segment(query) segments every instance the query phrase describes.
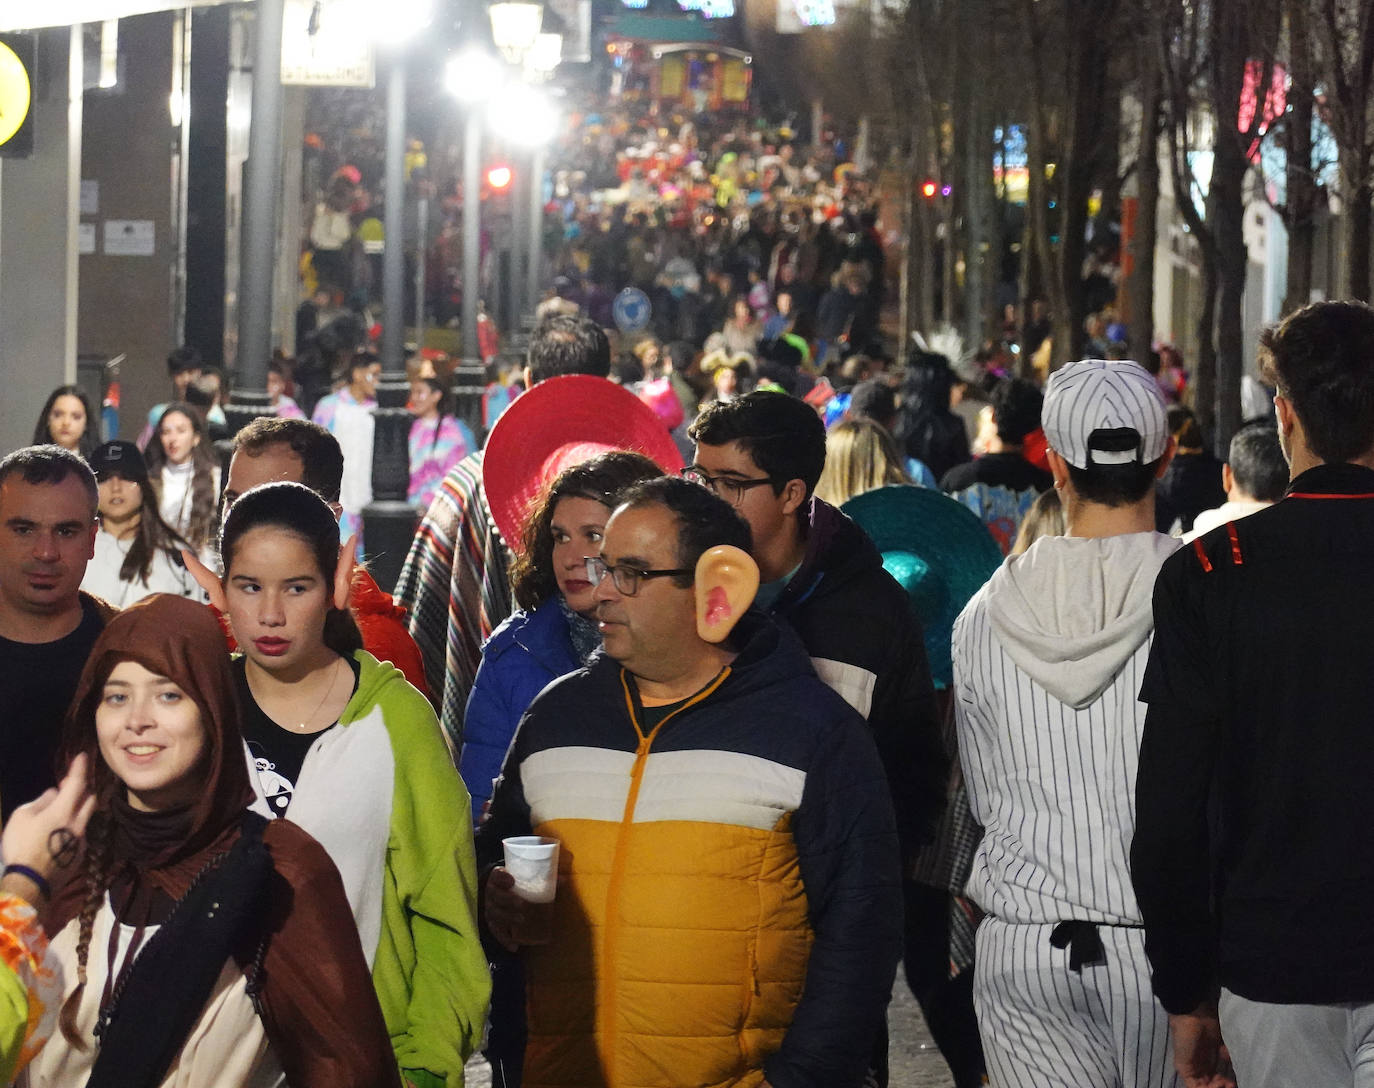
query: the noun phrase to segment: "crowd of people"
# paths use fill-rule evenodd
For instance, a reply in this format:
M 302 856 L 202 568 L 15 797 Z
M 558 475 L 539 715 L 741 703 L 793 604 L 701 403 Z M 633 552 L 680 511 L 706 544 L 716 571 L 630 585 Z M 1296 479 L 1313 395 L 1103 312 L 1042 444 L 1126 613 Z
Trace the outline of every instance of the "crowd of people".
M 1224 464 L 1213 458 L 1160 361 L 1084 358 L 1038 380 L 1006 372 L 1000 348 L 968 353 L 949 336 L 922 339 L 899 372 L 882 351 L 828 339 L 784 352 L 747 296 L 700 342 L 616 336 L 562 295 L 532 332 L 519 392 L 480 437 L 453 413 L 442 368 L 415 363 L 410 451 L 418 528 L 392 597 L 357 563 L 362 468 L 369 468 L 375 358 L 341 350 L 334 389 L 248 424 L 217 455 L 199 360 L 179 351 L 168 364 L 174 395 L 150 417 L 146 445 L 100 438 L 79 388 L 55 390 L 31 444 L 0 459 L 0 669 L 11 709 L 0 732 L 0 1081 L 40 1088 L 74 1085 L 462 1085 L 466 1062 L 481 1049 L 498 1084 L 844 1086 L 888 1083 L 886 1010 L 899 965 L 958 1086 L 1361 1084 L 1374 965 L 1366 964 L 1361 909 L 1374 869 L 1358 823 L 1374 769 L 1360 724 L 1370 682 L 1347 660 L 1374 612 L 1364 547 L 1374 528 L 1374 310 L 1357 303 L 1312 303 L 1264 334 L 1260 352 L 1276 410 L 1236 433 Z M 534 834 L 561 844 L 551 929 L 503 865 L 503 840 Z M 841 291 L 867 290 L 853 246 L 839 258 Z

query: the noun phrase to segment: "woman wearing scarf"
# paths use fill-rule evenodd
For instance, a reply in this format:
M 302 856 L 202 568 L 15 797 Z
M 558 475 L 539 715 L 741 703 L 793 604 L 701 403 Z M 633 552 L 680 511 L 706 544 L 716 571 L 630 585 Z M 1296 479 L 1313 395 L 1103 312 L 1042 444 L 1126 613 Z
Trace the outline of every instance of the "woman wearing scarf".
M 246 809 L 253 798 L 244 761 L 233 681 L 218 625 L 203 604 L 157 594 L 122 612 L 108 624 L 91 653 L 67 721 L 64 741 L 67 755 L 87 754 L 97 806 L 89 830 L 84 872 L 53 903 L 46 918 L 65 981 L 59 1031 L 18 1082 L 28 1088 L 173 1088 L 386 1086 L 399 1083 L 388 1038 L 338 873 L 320 845 L 292 823 L 266 820 Z

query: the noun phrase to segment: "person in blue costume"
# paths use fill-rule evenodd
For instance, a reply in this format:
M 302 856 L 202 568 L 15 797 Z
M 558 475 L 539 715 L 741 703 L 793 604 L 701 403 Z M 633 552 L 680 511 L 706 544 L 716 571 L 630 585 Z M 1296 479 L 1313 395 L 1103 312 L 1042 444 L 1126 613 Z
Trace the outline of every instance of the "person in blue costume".
M 601 534 L 620 492 L 635 482 L 663 475 L 659 466 L 642 454 L 612 450 L 576 464 L 559 473 L 525 519 L 511 577 L 514 597 L 520 609 L 502 623 L 487 640 L 466 711 L 459 770 L 472 798 L 474 826 L 478 823 L 519 722 L 532 699 L 550 682 L 581 667 L 601 643 L 594 616 L 594 588 L 586 579 L 584 557 L 599 554 Z

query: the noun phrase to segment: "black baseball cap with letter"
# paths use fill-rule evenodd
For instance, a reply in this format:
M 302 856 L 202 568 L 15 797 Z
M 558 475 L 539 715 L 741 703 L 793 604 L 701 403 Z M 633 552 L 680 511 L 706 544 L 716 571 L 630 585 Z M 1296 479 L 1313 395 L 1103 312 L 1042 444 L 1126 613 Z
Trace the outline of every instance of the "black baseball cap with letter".
M 95 449 L 88 460 L 99 482 L 116 476 L 131 482 L 145 482 L 149 479 L 147 466 L 142 453 L 133 442 L 115 440 L 104 443 Z

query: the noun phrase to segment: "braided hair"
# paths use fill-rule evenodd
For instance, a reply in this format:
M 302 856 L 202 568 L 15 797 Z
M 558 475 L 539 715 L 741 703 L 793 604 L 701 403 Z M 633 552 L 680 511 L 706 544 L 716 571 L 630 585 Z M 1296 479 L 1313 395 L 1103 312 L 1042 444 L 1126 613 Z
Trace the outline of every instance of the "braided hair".
M 78 918 L 79 931 L 76 951 L 77 963 L 77 986 L 63 1004 L 59 1016 L 59 1027 L 63 1037 L 77 1049 L 84 1050 L 88 1047 L 78 1029 L 77 1020 L 88 977 L 87 968 L 95 921 L 114 875 L 112 823 L 105 812 L 98 812 L 92 816 L 88 829 L 83 878 L 86 892 Z

